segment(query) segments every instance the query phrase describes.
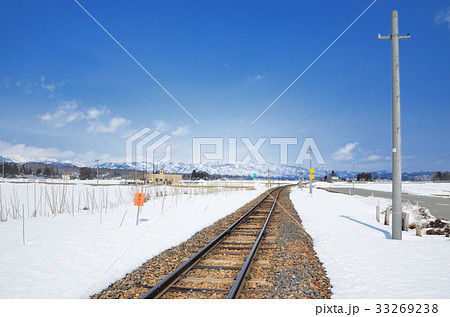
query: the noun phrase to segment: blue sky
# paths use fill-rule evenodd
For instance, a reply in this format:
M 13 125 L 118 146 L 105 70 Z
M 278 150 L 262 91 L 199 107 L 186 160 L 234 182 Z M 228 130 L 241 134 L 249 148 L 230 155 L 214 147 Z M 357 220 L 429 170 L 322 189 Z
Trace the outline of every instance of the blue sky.
M 256 123 L 250 124 L 331 43 L 371 4 L 374 0 L 317 1 L 79 1 L 201 124 L 195 122 L 73 1 L 2 1 L 0 13 L 0 37 L 2 41 L 0 64 L 0 104 L 2 111 L 0 130 L 0 155 L 19 155 L 91 163 L 96 159 L 103 161 L 124 161 L 126 137 L 146 126 L 171 134 L 174 161 L 190 162 L 192 137 L 249 137 L 254 144 L 261 137 L 296 137 L 300 144 L 289 146 L 289 163 L 293 164 L 304 138 L 313 137 L 330 169 L 350 169 L 353 162 L 358 170 L 391 170 L 391 50 L 390 41 L 376 41 L 377 34 L 390 35 L 390 11 L 398 8 L 400 34 L 411 33 L 411 40 L 400 41 L 403 165 L 405 170 L 450 170 L 450 146 L 449 101 L 450 1 L 378 0 Z M 267 161 L 277 163 L 280 148 L 266 140 L 261 150 Z M 238 138 L 238 160 L 249 154 Z

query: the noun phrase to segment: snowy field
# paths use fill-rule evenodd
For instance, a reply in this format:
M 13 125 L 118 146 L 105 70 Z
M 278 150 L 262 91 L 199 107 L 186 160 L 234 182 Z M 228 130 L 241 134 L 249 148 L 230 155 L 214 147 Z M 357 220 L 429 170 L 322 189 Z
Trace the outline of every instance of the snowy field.
M 448 198 L 450 197 L 450 183 L 417 182 L 406 182 L 402 182 L 402 192 L 407 194 Z M 359 188 L 372 190 L 385 191 L 387 192 L 392 190 L 392 182 L 364 182 L 362 183 L 355 183 L 355 188 Z M 344 182 L 326 183 L 328 182 L 317 182 L 316 186 L 325 188 L 330 187 L 350 187 L 354 186 L 350 183 Z
M 136 225 L 137 208 L 132 201 L 136 188 L 132 186 L 90 186 L 83 183 L 73 185 L 61 184 L 57 185 L 4 183 L 0 185 L 4 220 L 0 224 L 0 298 L 87 298 L 92 294 L 101 290 L 137 267 L 147 260 L 163 251 L 184 241 L 200 230 L 234 211 L 265 191 L 265 187 L 257 186 L 255 190 L 211 187 L 200 188 L 152 187 L 144 190 L 149 198 L 142 209 L 138 225 Z
M 120 184 L 124 181 L 104 180 L 99 181 L 99 187 L 96 180 L 76 180 L 68 181 L 45 179 L 35 182 L 31 180 L 21 179 L 0 183 L 0 222 L 14 219 L 44 216 L 48 217 L 64 213 L 76 214 L 81 212 L 98 213 L 101 221 L 102 215 L 122 204 L 134 201 L 134 192 L 144 192 L 150 198 L 165 196 L 175 197 L 176 204 L 186 196 L 209 194 L 219 191 L 253 187 L 258 186 L 264 186 L 264 182 L 238 181 L 184 181 L 178 186 L 170 186 L 160 185 L 156 186 L 128 185 Z
M 342 195 L 315 189 L 311 198 L 308 191 L 292 188 L 291 199 L 303 222 L 304 227 L 314 240 L 314 247 L 320 259 L 324 264 L 333 286 L 332 290 L 334 299 L 369 298 L 450 298 L 450 264 L 450 239 L 442 236 L 430 236 L 416 237 L 414 229 L 403 233 L 403 241 L 390 239 L 391 228 L 376 221 L 375 210 L 379 203 L 382 211 L 390 204 L 390 200 L 381 198 Z M 385 215 L 381 215 L 382 222 Z

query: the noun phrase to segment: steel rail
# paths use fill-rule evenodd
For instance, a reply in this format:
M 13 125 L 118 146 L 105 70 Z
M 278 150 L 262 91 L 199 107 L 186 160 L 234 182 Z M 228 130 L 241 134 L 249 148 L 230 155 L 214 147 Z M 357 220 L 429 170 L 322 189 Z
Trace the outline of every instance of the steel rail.
M 244 282 L 250 267 L 260 246 L 260 243 L 265 233 L 266 228 L 269 222 L 278 199 L 279 195 L 284 188 L 283 186 L 277 194 L 269 214 L 249 254 L 235 282 L 226 299 L 233 299 L 238 298 L 241 290 L 244 285 Z
M 195 264 L 199 262 L 204 255 L 205 255 L 213 248 L 226 236 L 236 227 L 257 207 L 268 197 L 270 196 L 272 192 L 280 188 L 278 187 L 267 193 L 265 197 L 263 198 L 242 216 L 234 223 L 213 240 L 200 250 L 194 255 L 171 273 L 146 293 L 139 299 L 155 299 L 163 294 L 174 284 L 180 279 L 182 275 L 191 269 Z

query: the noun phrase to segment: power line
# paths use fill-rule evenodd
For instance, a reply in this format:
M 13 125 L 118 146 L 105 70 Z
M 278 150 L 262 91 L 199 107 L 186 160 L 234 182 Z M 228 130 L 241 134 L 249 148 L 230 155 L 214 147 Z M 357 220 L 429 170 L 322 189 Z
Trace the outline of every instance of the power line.
M 426 164 L 431 163 L 435 161 L 439 160 L 446 157 L 450 156 L 450 152 L 446 154 L 437 158 L 418 164 L 406 167 L 404 167 L 404 169 L 408 169 L 415 168 L 419 166 L 422 166 Z
M 360 76 L 367 63 L 373 52 L 376 46 L 379 41 L 374 39 L 374 43 L 361 67 L 356 76 L 354 80 L 348 90 L 345 96 L 339 106 L 337 110 L 320 135 L 318 139 L 321 139 L 325 133 L 331 125 L 344 105 L 344 104 L 353 88 Z M 388 27 L 390 22 L 388 21 L 382 30 L 384 32 Z M 407 0 L 404 0 L 400 6 L 399 9 L 403 7 Z
M 339 113 L 348 97 L 354 86 L 358 80 L 363 70 L 374 50 L 378 41 L 376 41 L 372 47 L 361 68 L 360 69 L 351 85 L 341 103 L 331 119 L 325 127 L 321 134 L 320 134 L 319 139 L 319 141 L 331 125 L 338 113 Z
M 153 77 L 141 63 L 135 59 L 135 57 L 130 53 L 111 35 L 84 7 L 76 0 L 74 0 L 87 15 L 106 33 L 110 36 L 119 47 L 138 65 L 153 81 L 157 83 L 172 100 L 187 114 L 198 124 L 200 124 L 187 110 L 176 98 L 157 81 L 155 77 Z
M 337 132 L 333 134 L 333 139 L 336 137 L 347 123 L 348 121 L 354 114 L 359 108 L 368 95 L 382 75 L 386 69 L 389 64 L 389 61 L 384 67 L 383 69 L 377 78 L 373 83 L 367 92 L 364 97 L 356 107 L 347 118 L 344 123 L 337 131 Z M 425 21 L 428 16 L 432 14 L 432 12 L 445 0 L 440 0 L 431 10 L 412 27 L 410 32 L 414 30 L 421 24 Z M 407 0 L 404 0 L 402 4 L 399 6 L 399 10 L 400 9 L 406 4 Z M 388 27 L 390 22 L 388 22 L 384 28 L 383 29 L 383 30 L 387 28 Z M 334 115 L 333 119 L 336 117 L 337 113 L 336 111 L 335 117 Z M 374 45 L 375 47 L 377 40 L 374 40 L 376 41 Z M 354 84 L 353 83 L 350 89 L 352 88 Z M 328 125 L 325 129 L 325 130 L 328 129 Z M 322 132 L 321 136 L 325 133 L 323 132 Z M 332 120 L 331 120 L 329 124 L 331 124 Z
M 352 116 L 356 113 L 359 108 L 363 103 L 384 73 L 388 67 L 390 63 L 391 62 L 387 62 L 384 67 L 375 80 L 369 88 L 366 93 L 361 100 L 353 110 L 344 122 L 340 127 L 333 135 L 335 138 L 345 126 Z
M 419 22 L 414 25 L 410 31 L 411 32 L 415 30 L 419 25 L 423 23 L 426 19 L 444 0 L 440 0 Z
M 292 85 L 308 71 L 323 55 L 327 52 L 329 48 L 331 48 L 339 38 L 343 36 L 350 27 L 359 20 L 362 15 L 364 15 L 377 0 L 374 0 L 353 22 L 323 51 L 294 81 L 270 104 L 251 124 L 253 125 L 270 107 L 289 89 Z

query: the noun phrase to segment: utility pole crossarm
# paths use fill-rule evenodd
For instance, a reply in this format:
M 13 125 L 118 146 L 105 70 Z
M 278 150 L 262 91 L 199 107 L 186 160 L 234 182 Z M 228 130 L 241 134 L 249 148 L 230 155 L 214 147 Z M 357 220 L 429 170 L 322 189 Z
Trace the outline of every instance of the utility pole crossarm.
M 378 35 L 377 39 L 380 40 L 391 40 L 392 38 L 392 36 L 391 35 L 387 36 L 381 36 L 381 34 L 378 34 Z
M 378 35 L 377 39 L 380 40 L 392 40 L 392 35 L 386 36 L 381 36 L 381 34 L 378 34 Z M 411 38 L 409 33 L 408 32 L 406 36 L 398 36 L 399 39 L 409 39 Z

